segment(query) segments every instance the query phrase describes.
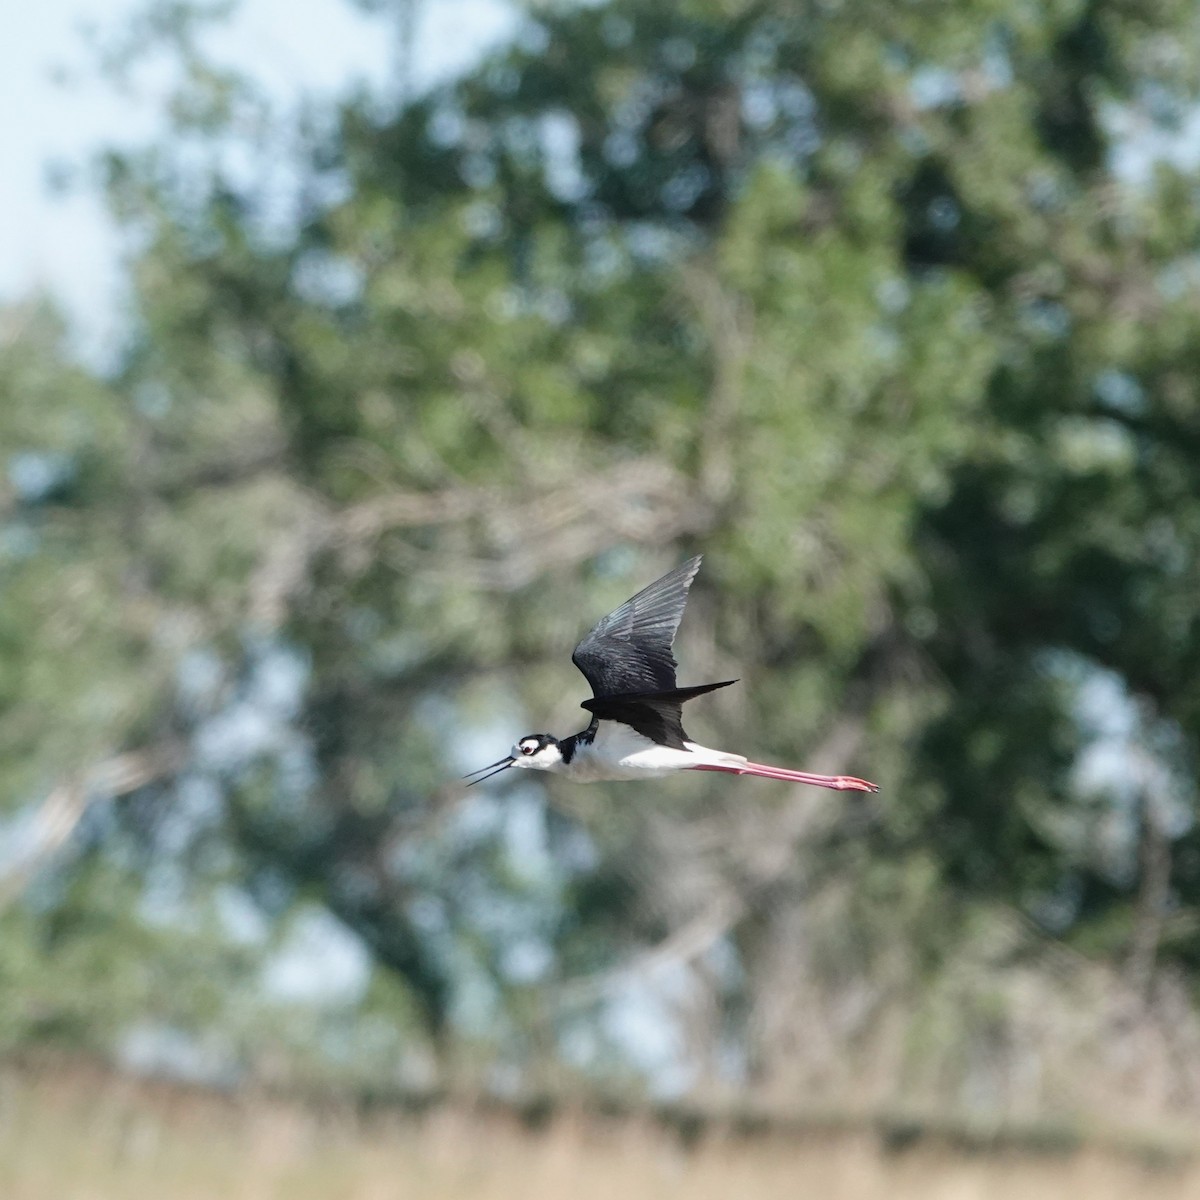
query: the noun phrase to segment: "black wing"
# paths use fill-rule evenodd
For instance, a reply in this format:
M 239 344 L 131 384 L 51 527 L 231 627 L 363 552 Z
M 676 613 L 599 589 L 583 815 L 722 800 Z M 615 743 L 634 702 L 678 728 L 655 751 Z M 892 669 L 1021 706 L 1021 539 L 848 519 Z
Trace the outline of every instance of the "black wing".
M 695 697 L 729 685 L 737 680 L 715 683 L 655 693 L 607 695 L 584 701 L 581 706 L 593 713 L 596 719 L 617 721 L 626 725 L 658 744 L 676 749 L 685 749 L 686 734 L 681 723 L 682 704 Z
M 600 621 L 575 649 L 571 659 L 590 684 L 595 697 L 673 691 L 676 686 L 676 664 L 671 647 L 686 604 L 689 587 L 702 561 L 698 555 L 651 584 Z

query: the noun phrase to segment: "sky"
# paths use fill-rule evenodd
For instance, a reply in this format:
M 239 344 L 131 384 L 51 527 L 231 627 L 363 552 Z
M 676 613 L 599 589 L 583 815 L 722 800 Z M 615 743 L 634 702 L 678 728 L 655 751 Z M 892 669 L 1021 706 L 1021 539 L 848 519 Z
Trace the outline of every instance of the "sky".
M 89 27 L 111 37 L 147 0 L 39 0 L 6 16 L 0 47 L 0 187 L 0 303 L 45 290 L 57 298 L 70 318 L 80 354 L 92 361 L 108 360 L 121 327 L 120 243 L 99 196 L 85 184 L 58 195 L 49 185 L 50 174 L 64 170 L 82 180 L 89 155 L 101 146 L 143 143 L 160 127 L 153 103 L 121 96 L 98 75 L 85 32 Z M 385 19 L 367 16 L 346 0 L 241 0 L 237 14 L 215 43 L 222 60 L 248 70 L 283 104 L 304 94 L 335 94 L 362 80 L 386 86 L 397 68 L 397 40 Z M 514 16 L 502 0 L 426 0 L 418 6 L 412 61 L 418 87 L 463 69 L 513 29 Z

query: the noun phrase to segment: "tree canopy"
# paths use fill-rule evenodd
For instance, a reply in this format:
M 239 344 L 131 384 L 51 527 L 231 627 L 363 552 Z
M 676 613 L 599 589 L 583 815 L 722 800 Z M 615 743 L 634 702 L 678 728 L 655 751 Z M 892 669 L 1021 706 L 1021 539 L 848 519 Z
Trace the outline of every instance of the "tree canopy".
M 323 905 L 370 950 L 373 982 L 353 1003 L 354 1048 L 330 1051 L 370 1075 L 419 1047 L 434 1063 L 624 1075 L 640 1061 L 620 1013 L 661 1007 L 655 1054 L 693 1084 L 749 1080 L 784 1094 L 911 1086 L 1009 1098 L 1011 1080 L 994 1040 L 1052 1051 L 1011 980 L 1039 979 L 1040 996 L 1104 985 L 1139 994 L 1162 1048 L 1200 968 L 1200 843 L 1193 819 L 1200 674 L 1200 292 L 1196 169 L 1169 142 L 1197 100 L 1198 13 L 1187 3 L 925 4 L 614 0 L 529 6 L 516 39 L 459 79 L 417 97 L 360 96 L 286 115 L 209 60 L 186 9 L 159 12 L 181 68 L 173 141 L 104 159 L 107 193 L 130 234 L 134 329 L 118 370 L 105 377 L 71 364 L 54 314 L 33 304 L 8 311 L 0 335 L 0 795 L 17 831 L 48 794 L 69 815 L 66 841 L 4 910 L 0 974 L 79 981 L 6 1016 L 10 1041 L 66 1025 L 91 1041 L 114 1038 L 130 1015 L 200 1032 L 242 1030 L 241 1063 L 286 1039 L 248 1014 L 253 966 L 311 904 Z M 706 554 L 680 638 L 681 682 L 740 676 L 743 683 L 693 706 L 706 740 L 767 759 L 878 778 L 882 796 L 861 802 L 709 778 L 571 792 L 523 779 L 464 795 L 456 778 L 532 728 L 577 729 L 570 647 L 594 619 L 686 555 Z M 1054 954 L 1071 954 L 1086 982 L 1055 983 Z

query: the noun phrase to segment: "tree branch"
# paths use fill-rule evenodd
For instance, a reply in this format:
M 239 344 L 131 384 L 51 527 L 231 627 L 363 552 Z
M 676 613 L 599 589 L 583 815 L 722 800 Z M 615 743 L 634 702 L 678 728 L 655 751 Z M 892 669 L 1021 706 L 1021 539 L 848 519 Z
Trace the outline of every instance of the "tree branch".
M 170 775 L 180 768 L 184 757 L 182 747 L 168 744 L 117 755 L 58 785 L 45 798 L 37 815 L 38 835 L 34 844 L 14 868 L 0 879 L 0 913 L 19 898 L 41 869 L 68 840 L 94 800 L 122 796 Z

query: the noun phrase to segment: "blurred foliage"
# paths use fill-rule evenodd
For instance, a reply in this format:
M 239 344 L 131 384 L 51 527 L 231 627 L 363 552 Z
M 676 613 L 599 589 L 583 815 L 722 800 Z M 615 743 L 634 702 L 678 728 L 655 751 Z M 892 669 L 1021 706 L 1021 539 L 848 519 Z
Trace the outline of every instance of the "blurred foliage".
M 10 310 L 0 333 L 0 568 L 0 781 L 15 821 L 59 780 L 120 752 L 175 746 L 173 767 L 86 816 L 51 870 L 62 882 L 51 903 L 22 902 L 0 960 L 6 977 L 51 934 L 112 909 L 112 969 L 154 951 L 125 928 L 136 893 L 162 871 L 184 909 L 233 888 L 277 942 L 296 907 L 318 900 L 367 945 L 380 976 L 362 1003 L 436 1058 L 529 1072 L 557 1064 L 621 1073 L 606 1012 L 628 958 L 656 944 L 680 972 L 690 1080 L 746 1071 L 770 1082 L 807 1011 L 797 994 L 861 981 L 902 998 L 959 960 L 985 913 L 1014 911 L 1143 984 L 1199 966 L 1200 840 L 1193 818 L 1200 640 L 1200 322 L 1195 171 L 1161 148 L 1196 102 L 1199 14 L 1186 3 L 807 4 L 613 1 L 531 6 L 514 41 L 459 80 L 401 104 L 371 94 L 285 116 L 209 61 L 184 9 L 162 8 L 145 33 L 164 36 L 182 69 L 172 140 L 104 161 L 110 199 L 131 233 L 136 325 L 119 370 L 103 379 L 70 363 L 54 315 L 35 306 Z M 689 552 L 707 553 L 680 641 L 686 681 L 741 675 L 742 686 L 695 706 L 696 734 L 758 756 L 879 778 L 879 802 L 831 801 L 703 780 L 572 793 L 511 780 L 465 800 L 454 778 L 530 728 L 575 729 L 569 649 L 592 620 Z M 239 980 L 228 918 L 207 941 L 216 979 Z M 194 1022 L 192 989 L 168 987 L 155 1000 L 165 1021 Z

